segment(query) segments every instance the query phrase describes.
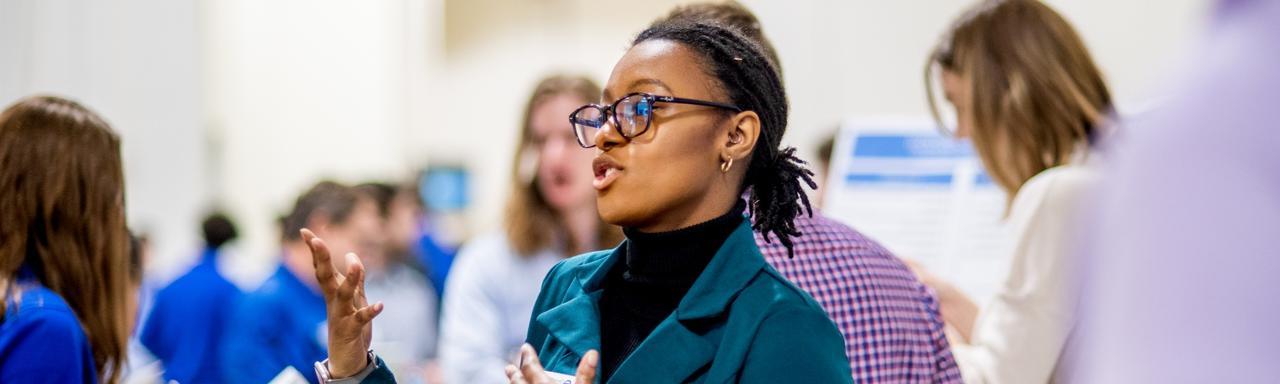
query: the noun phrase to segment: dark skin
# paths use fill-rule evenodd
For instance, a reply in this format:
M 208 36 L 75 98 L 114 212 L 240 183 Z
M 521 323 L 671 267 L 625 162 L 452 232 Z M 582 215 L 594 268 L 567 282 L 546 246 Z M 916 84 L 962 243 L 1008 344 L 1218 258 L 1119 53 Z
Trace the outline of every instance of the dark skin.
M 597 138 L 598 158 L 610 159 L 621 168 L 615 180 L 597 192 L 597 206 L 604 221 L 644 232 L 661 232 L 684 228 L 715 218 L 731 209 L 739 197 L 752 150 L 760 132 L 760 118 L 753 110 L 739 113 L 709 107 L 683 104 L 657 103 L 652 124 L 647 132 L 629 140 L 622 137 L 609 124 Z M 678 43 L 662 40 L 651 40 L 632 47 L 615 66 L 604 92 L 603 102 L 611 102 L 624 95 L 636 92 L 722 102 L 728 102 L 716 79 L 702 71 L 701 58 L 692 50 Z M 732 158 L 733 164 L 728 172 L 722 172 L 721 165 Z
M 754 111 L 735 113 L 703 106 L 661 103 L 655 105 L 652 125 L 645 133 L 629 140 L 618 134 L 611 125 L 602 128 L 606 134 L 597 135 L 598 158 L 607 158 L 621 169 L 612 181 L 602 188 L 597 187 L 597 206 L 604 221 L 644 232 L 670 231 L 688 227 L 713 219 L 730 210 L 739 198 L 751 154 L 760 133 L 760 118 Z M 650 40 L 632 47 L 615 66 L 604 92 L 602 102 L 609 103 L 624 95 L 636 92 L 722 102 L 728 102 L 716 79 L 700 70 L 701 58 L 692 50 L 678 43 L 661 40 Z M 555 382 L 546 376 L 533 347 L 527 345 L 521 348 L 523 367 L 508 366 L 507 374 L 513 384 L 538 384 Z M 590 350 L 580 362 L 575 376 L 578 383 L 593 383 L 598 365 L 598 353 Z M 726 173 L 721 166 L 731 159 L 733 164 Z
M 610 122 L 596 138 L 597 158 L 606 160 L 617 166 L 616 174 L 606 179 L 597 175 L 597 206 L 604 222 L 648 232 L 672 231 L 711 220 L 730 210 L 739 198 L 751 154 L 760 135 L 760 117 L 753 111 L 736 112 L 696 105 L 661 103 L 655 105 L 652 125 L 646 133 L 628 140 L 617 133 Z M 678 43 L 662 40 L 649 40 L 633 46 L 616 64 L 604 91 L 603 102 L 609 103 L 626 94 L 638 92 L 729 103 L 716 78 L 702 70 L 702 60 L 696 52 Z M 329 254 L 323 243 L 308 232 L 304 235 L 317 262 L 317 272 L 328 306 L 330 370 L 334 378 L 350 377 L 368 364 L 365 353 L 369 347 L 369 323 L 382 309 L 381 304 L 369 305 L 363 295 L 363 266 L 355 255 L 348 256 L 348 274 L 338 273 L 328 266 Z M 527 345 L 521 348 L 521 366 L 509 365 L 506 372 L 512 383 L 554 383 L 543 369 L 533 348 Z M 594 383 L 600 356 L 594 349 L 583 356 L 575 373 L 577 383 Z M 721 168 L 727 163 L 731 164 L 726 172 Z

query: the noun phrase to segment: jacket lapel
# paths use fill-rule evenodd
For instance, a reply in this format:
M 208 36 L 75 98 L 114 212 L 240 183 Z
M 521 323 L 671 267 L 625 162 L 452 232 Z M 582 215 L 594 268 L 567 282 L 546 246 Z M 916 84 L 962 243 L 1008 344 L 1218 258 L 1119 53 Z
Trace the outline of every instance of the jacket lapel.
M 618 368 L 610 378 L 609 383 L 684 382 L 701 368 L 708 365 L 714 358 L 716 345 L 702 336 L 688 329 L 684 324 L 669 317 L 660 324 L 632 353 Z
M 659 324 L 654 330 L 621 365 L 611 378 L 610 382 L 624 383 L 641 382 L 683 382 L 700 369 L 710 364 L 715 356 L 718 340 L 712 340 L 705 336 L 706 329 L 696 326 L 691 330 L 689 324 L 699 324 L 698 320 L 719 316 L 726 310 L 733 299 L 764 266 L 764 260 L 755 244 L 754 237 L 749 225 L 745 221 L 726 240 L 677 307 L 676 312 Z
M 536 321 L 547 329 L 550 336 L 565 346 L 573 355 L 567 364 L 575 368 L 579 360 L 589 349 L 599 349 L 601 344 L 598 302 L 601 294 L 601 285 L 606 274 L 620 256 L 618 247 L 609 256 L 598 261 L 579 265 L 572 272 L 576 282 L 569 287 L 564 294 L 574 297 L 538 315 Z M 543 357 L 543 361 L 550 363 L 547 357 Z

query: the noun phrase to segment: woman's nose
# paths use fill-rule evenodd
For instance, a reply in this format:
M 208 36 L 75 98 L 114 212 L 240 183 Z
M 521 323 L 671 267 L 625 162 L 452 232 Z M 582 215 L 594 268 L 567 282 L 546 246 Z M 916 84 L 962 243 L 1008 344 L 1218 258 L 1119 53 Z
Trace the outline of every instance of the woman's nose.
M 594 143 L 596 147 L 603 151 L 606 151 L 616 146 L 624 144 L 626 142 L 626 138 L 621 135 L 612 120 L 608 120 L 599 128 L 595 138 Z

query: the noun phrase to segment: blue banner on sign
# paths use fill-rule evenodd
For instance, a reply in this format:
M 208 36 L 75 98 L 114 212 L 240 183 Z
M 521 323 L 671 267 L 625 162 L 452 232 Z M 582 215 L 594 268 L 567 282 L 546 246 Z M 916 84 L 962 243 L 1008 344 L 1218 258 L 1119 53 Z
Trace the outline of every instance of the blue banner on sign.
M 850 184 L 882 184 L 891 183 L 939 185 L 951 185 L 954 176 L 950 174 L 932 174 L 916 175 L 894 174 L 851 173 L 846 175 L 845 181 Z
M 856 140 L 853 153 L 854 157 L 922 158 L 959 158 L 970 157 L 974 155 L 974 151 L 967 141 L 937 136 L 893 135 L 861 135 Z

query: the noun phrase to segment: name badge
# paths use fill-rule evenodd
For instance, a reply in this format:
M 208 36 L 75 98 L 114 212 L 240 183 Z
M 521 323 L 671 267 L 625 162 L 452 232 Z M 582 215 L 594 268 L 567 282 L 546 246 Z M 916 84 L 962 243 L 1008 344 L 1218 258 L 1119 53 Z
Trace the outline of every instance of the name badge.
M 575 384 L 575 378 L 572 376 L 564 374 L 547 371 L 545 372 L 547 376 L 554 380 L 555 384 Z M 583 383 L 586 384 L 591 384 L 589 383 Z

